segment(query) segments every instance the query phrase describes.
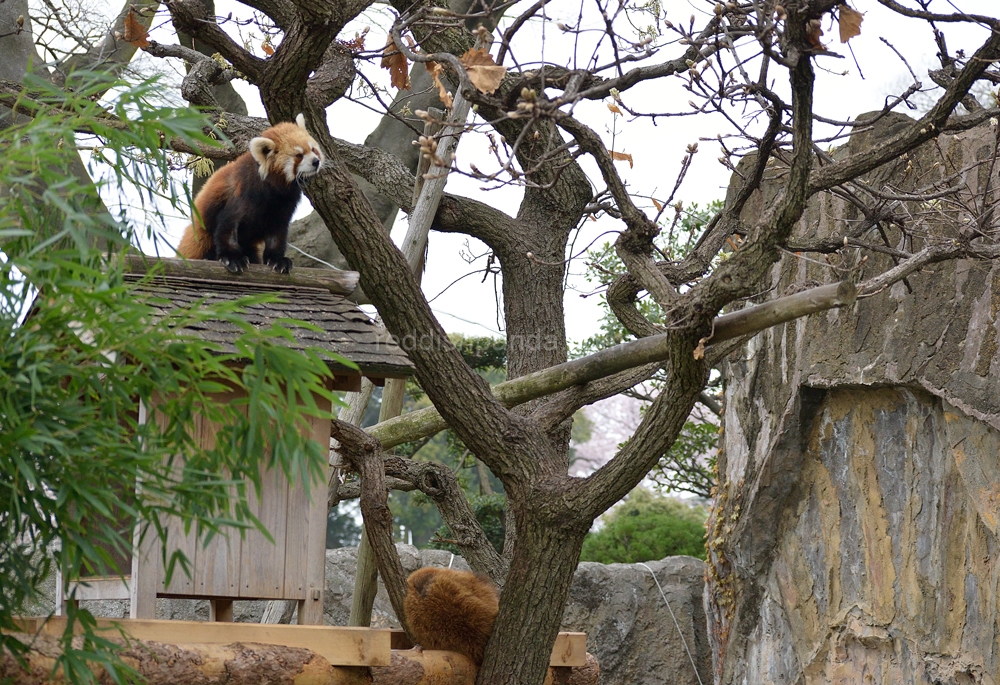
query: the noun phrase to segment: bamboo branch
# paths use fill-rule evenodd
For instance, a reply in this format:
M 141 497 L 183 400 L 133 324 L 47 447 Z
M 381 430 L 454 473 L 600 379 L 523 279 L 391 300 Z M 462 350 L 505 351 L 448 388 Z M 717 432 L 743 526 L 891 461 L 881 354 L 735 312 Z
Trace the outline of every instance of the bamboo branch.
M 492 392 L 501 404 L 508 408 L 578 385 L 609 376 L 637 366 L 664 361 L 669 353 L 669 332 L 628 342 L 494 386 Z M 806 315 L 849 304 L 854 301 L 856 294 L 854 286 L 847 282 L 819 287 L 716 318 L 714 322 L 714 335 L 705 343 L 714 344 L 759 331 Z M 448 426 L 435 408 L 427 408 L 404 415 L 369 428 L 368 432 L 381 441 L 385 449 L 439 432 Z

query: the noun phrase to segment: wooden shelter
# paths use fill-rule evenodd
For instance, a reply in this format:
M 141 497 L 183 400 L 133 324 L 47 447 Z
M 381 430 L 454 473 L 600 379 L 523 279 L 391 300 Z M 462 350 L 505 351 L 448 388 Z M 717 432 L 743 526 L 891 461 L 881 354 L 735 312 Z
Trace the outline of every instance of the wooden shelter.
M 232 601 L 248 599 L 297 600 L 299 624 L 322 623 L 327 512 L 326 496 L 314 493 L 327 483 L 315 484 L 311 499 L 302 483 L 291 483 L 279 469 L 262 472 L 263 489 L 252 510 L 274 538 L 274 544 L 257 531 L 216 536 L 208 546 L 196 541 L 193 533 L 185 535 L 178 521 L 168 525 L 169 553 L 179 548 L 191 562 L 191 576 L 178 570 L 166 584 L 159 540 L 150 531 L 141 539 L 136 528 L 136 547 L 121 568 L 131 567 L 131 576 L 60 579 L 57 583 L 57 612 L 71 596 L 75 601 L 93 599 L 130 599 L 130 618 L 154 619 L 156 597 L 210 599 L 211 620 L 232 621 Z M 287 326 L 295 339 L 286 343 L 297 349 L 320 348 L 342 356 L 359 366 L 357 371 L 332 360 L 327 362 L 333 372 L 331 390 L 357 390 L 364 375 L 380 386 L 388 378 L 404 378 L 414 369 L 402 351 L 355 305 L 344 298 L 357 284 L 357 273 L 298 268 L 284 276 L 256 264 L 244 274 L 232 275 L 218 262 L 134 257 L 125 258 L 128 273 L 137 283 L 136 296 L 147 297 L 154 309 L 164 315 L 177 306 L 203 301 L 222 302 L 257 293 L 278 293 L 282 301 L 246 307 L 243 316 L 247 322 L 262 329 L 280 320 L 295 319 L 314 325 L 318 330 Z M 228 321 L 208 321 L 182 331 L 201 338 L 231 352 L 241 329 Z M 220 427 L 199 416 L 189 429 L 199 445 L 211 448 Z M 331 418 L 311 418 L 302 428 L 326 449 L 329 444 Z M 154 407 L 138 406 L 139 421 L 163 420 Z M 244 391 L 235 389 L 219 396 L 219 402 L 230 402 Z M 157 263 L 161 266 L 155 277 L 144 279 L 148 268 Z

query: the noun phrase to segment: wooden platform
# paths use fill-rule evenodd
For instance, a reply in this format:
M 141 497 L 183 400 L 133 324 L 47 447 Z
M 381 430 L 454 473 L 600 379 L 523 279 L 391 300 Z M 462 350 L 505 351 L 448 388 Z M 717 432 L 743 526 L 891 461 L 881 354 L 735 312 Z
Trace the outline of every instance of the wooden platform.
M 122 629 L 129 636 L 139 640 L 172 644 L 216 644 L 249 643 L 270 644 L 308 649 L 321 656 L 334 666 L 390 666 L 392 650 L 406 650 L 414 647 L 405 632 L 397 630 L 351 627 L 208 622 L 167 620 L 113 619 L 98 618 L 98 627 L 110 630 Z M 586 633 L 562 632 L 557 635 L 549 665 L 556 667 L 578 667 L 586 664 Z M 57 636 L 65 630 L 67 619 L 63 617 L 47 618 L 16 618 L 16 624 L 22 632 L 30 634 L 40 633 Z

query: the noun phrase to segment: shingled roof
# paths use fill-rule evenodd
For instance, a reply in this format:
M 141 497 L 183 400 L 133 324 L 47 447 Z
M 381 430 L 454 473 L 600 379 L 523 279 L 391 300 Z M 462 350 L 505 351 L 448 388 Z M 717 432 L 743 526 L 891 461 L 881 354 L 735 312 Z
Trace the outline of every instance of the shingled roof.
M 286 343 L 297 349 L 313 347 L 336 353 L 358 365 L 361 375 L 375 379 L 405 377 L 413 373 L 413 365 L 398 346 L 385 336 L 381 336 L 372 320 L 345 296 L 353 290 L 357 282 L 357 272 L 336 272 L 324 269 L 296 268 L 288 275 L 280 275 L 261 265 L 252 265 L 250 270 L 242 274 L 230 274 L 221 263 L 210 261 L 188 262 L 177 259 L 159 259 L 132 255 L 125 258 L 127 278 L 138 282 L 155 263 L 161 266 L 160 274 L 137 285 L 137 295 L 150 295 L 150 306 L 164 315 L 174 306 L 186 306 L 198 301 L 213 303 L 232 301 L 243 296 L 265 293 L 276 293 L 282 301 L 245 307 L 241 315 L 246 322 L 261 330 L 284 319 L 296 319 L 315 325 L 320 330 L 311 330 L 282 323 L 294 336 L 294 342 Z M 224 320 L 209 320 L 183 329 L 184 333 L 202 338 L 231 353 L 236 350 L 233 342 L 241 332 L 238 326 Z M 327 360 L 328 366 L 339 374 L 357 374 L 333 360 Z

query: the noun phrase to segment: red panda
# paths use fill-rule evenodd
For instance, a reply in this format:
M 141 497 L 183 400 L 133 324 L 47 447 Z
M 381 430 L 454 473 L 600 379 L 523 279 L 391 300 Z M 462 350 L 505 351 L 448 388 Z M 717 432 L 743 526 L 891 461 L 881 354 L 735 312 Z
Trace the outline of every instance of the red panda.
M 497 588 L 486 576 L 465 571 L 433 567 L 425 567 L 414 572 L 407 578 L 408 592 L 404 601 L 405 618 L 413 640 L 425 649 L 454 651 L 469 657 L 478 667 L 482 664 L 486 644 L 491 634 L 498 611 L 499 595 Z
M 323 161 L 323 155 L 318 145 L 305 129 L 303 114 L 299 114 L 295 123 L 284 122 L 267 129 L 250 141 L 248 151 L 213 174 L 195 197 L 192 223 L 188 225 L 177 249 L 177 255 L 189 259 L 218 259 L 230 272 L 239 273 L 247 269 L 249 264 L 262 262 L 280 273 L 288 273 L 293 263 L 285 255 L 290 220 L 301 196 L 300 181 L 317 173 Z

